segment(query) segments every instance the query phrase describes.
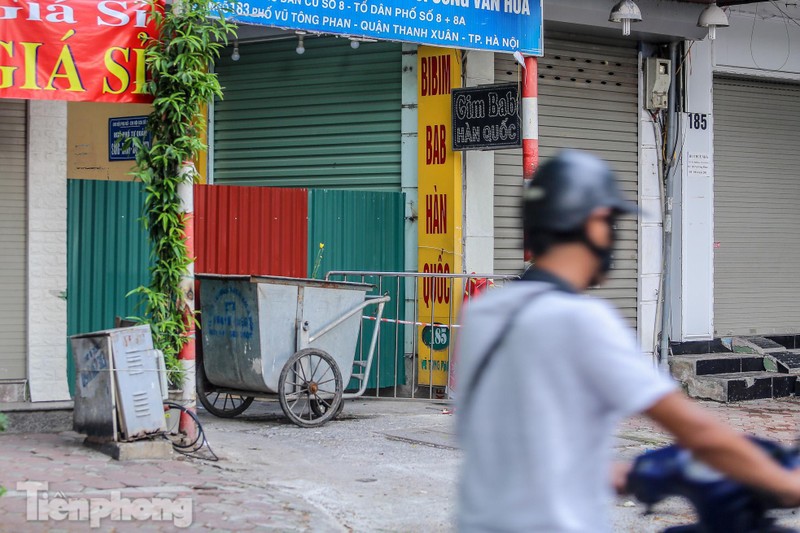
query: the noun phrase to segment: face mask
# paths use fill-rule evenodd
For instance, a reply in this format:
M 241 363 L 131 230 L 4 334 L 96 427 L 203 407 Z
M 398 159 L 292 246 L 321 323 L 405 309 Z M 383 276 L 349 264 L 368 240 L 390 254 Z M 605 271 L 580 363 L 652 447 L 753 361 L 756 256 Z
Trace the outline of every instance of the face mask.
M 614 247 L 616 238 L 613 219 L 609 219 L 610 229 L 611 232 L 610 237 L 611 242 L 608 248 L 601 248 L 589 240 L 585 233 L 583 236 L 583 242 L 600 261 L 600 264 L 597 271 L 590 281 L 590 286 L 596 286 L 603 282 L 612 267 Z

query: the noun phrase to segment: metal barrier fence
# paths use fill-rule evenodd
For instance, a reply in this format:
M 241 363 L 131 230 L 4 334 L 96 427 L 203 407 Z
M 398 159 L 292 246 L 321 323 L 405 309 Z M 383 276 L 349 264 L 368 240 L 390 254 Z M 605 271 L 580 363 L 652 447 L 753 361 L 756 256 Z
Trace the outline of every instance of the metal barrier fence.
M 381 322 L 379 337 L 366 396 L 378 398 L 442 400 L 452 399 L 455 387 L 454 374 L 455 367 L 454 346 L 459 326 L 457 322 L 462 305 L 484 290 L 491 290 L 519 277 L 510 275 L 348 271 L 330 271 L 325 280 L 369 283 L 375 287 L 371 294 L 390 295 L 392 299 L 386 306 Z M 376 317 L 365 314 L 354 365 L 363 369 Z

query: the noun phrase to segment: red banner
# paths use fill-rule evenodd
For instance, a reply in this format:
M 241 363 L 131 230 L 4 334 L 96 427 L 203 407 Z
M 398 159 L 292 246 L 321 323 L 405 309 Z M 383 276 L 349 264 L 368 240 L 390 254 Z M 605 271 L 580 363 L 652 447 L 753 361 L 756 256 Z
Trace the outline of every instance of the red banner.
M 147 3 L 142 1 L 106 0 L 51 0 L 47 1 L 17 0 L 0 0 L 0 98 L 7 98 L 146 103 L 153 99 L 143 92 L 146 76 L 143 38 L 158 34 Z

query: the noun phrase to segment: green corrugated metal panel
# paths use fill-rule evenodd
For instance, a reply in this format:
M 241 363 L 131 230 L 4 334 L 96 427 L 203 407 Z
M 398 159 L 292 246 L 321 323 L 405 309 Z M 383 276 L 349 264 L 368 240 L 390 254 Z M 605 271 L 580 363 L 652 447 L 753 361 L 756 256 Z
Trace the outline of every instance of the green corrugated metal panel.
M 141 315 L 141 309 L 137 307 L 138 297 L 125 297 L 129 291 L 149 282 L 150 248 L 147 236 L 140 219 L 143 209 L 143 187 L 142 183 L 87 180 L 68 180 L 68 276 L 67 285 L 68 307 L 68 335 L 89 332 L 113 327 L 115 316 Z M 74 368 L 71 354 L 68 354 L 68 375 L 71 393 L 74 385 Z
M 404 197 L 403 193 L 335 190 L 311 190 L 309 196 L 309 273 L 313 274 L 320 243 L 324 243 L 322 259 L 316 271 L 316 277 L 323 278 L 330 270 L 352 270 L 382 272 L 396 272 L 404 270 Z M 368 384 L 369 388 L 393 386 L 396 372 L 398 384 L 405 384 L 405 367 L 403 363 L 403 326 L 384 322 L 381 326 L 381 340 Z M 384 318 L 402 318 L 404 306 L 404 288 L 394 278 L 389 284 L 374 289 L 373 294 L 382 294 L 388 292 L 392 299 L 385 309 Z M 373 322 L 365 322 L 363 330 L 365 341 L 370 339 L 374 326 Z M 368 348 L 368 340 L 362 349 L 365 356 Z M 366 278 L 367 283 L 376 283 L 375 278 Z
M 365 43 L 355 51 L 351 48 L 347 39 L 325 38 L 306 38 L 304 55 L 295 53 L 296 40 L 240 45 L 241 60 L 234 62 L 225 53 L 215 67 L 224 88 L 224 99 L 214 104 L 214 181 L 221 184 L 373 189 L 400 191 L 401 134 L 401 45 L 394 43 Z

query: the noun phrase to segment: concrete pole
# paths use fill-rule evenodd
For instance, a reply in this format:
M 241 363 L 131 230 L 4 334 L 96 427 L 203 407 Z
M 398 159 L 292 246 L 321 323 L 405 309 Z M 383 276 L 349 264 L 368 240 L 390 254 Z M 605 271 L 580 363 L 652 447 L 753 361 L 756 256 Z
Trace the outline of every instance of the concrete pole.
M 180 170 L 183 180 L 179 186 L 178 192 L 181 200 L 185 230 L 185 240 L 188 257 L 192 260 L 189 264 L 181 282 L 181 293 L 183 301 L 188 341 L 180 351 L 179 358 L 183 371 L 183 377 L 181 403 L 188 409 L 194 412 L 196 407 L 195 355 L 196 351 L 195 338 L 196 333 L 194 316 L 195 308 L 195 290 L 194 267 L 195 252 L 194 245 L 194 218 L 193 195 L 194 178 L 196 171 L 193 162 L 185 162 Z M 180 428 L 186 435 L 189 442 L 193 442 L 197 436 L 195 424 L 189 415 L 181 412 Z
M 418 198 L 418 159 L 417 62 L 417 44 L 402 44 L 401 105 L 401 187 L 405 197 L 405 216 L 404 233 L 405 245 L 404 270 L 408 272 L 416 272 L 418 268 L 418 219 L 419 215 Z M 404 359 L 408 376 L 412 375 L 412 365 L 416 364 L 415 355 L 417 328 L 407 327 L 404 331 Z M 404 312 L 407 317 L 415 316 L 418 295 L 416 283 L 412 277 L 404 280 L 405 288 Z
M 524 80 L 522 90 L 523 147 L 523 179 L 527 181 L 533 178 L 534 171 L 538 165 L 539 146 L 538 141 L 538 59 L 534 57 L 525 57 Z
M 538 137 L 538 59 L 534 57 L 525 57 L 524 79 L 522 89 L 522 120 L 523 138 L 522 142 L 523 154 L 523 179 L 526 183 L 531 180 L 538 165 L 539 148 Z M 527 263 L 532 260 L 529 252 L 524 250 L 524 259 Z

